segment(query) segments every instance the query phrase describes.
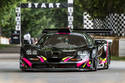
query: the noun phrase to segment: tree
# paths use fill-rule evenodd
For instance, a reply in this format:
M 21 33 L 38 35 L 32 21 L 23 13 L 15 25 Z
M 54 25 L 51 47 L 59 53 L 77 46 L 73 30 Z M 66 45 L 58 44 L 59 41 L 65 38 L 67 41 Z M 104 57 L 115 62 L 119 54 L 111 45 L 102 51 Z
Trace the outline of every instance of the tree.
M 59 8 L 55 9 L 57 8 L 51 9 L 31 9 L 25 8 L 27 9 L 22 9 L 22 24 L 21 22 L 22 26 L 22 31 L 24 35 L 27 32 L 29 32 L 33 35 L 31 36 L 35 36 L 39 35 L 44 28 L 54 28 L 67 27 L 68 23 L 67 18 L 68 20 L 68 13 L 67 8 L 61 8 L 57 9 Z M 5 1 L 0 1 L 2 2 L 0 3 L 4 5 L 0 5 L 1 6 L 0 8 L 0 12 L 3 12 L 1 13 L 0 13 L 1 17 L 0 18 L 0 25 L 2 28 L 3 34 L 1 35 L 8 37 L 11 35 L 11 30 L 14 30 L 15 28 L 16 23 L 15 20 L 16 15 L 15 10 L 16 6 L 21 2 L 24 3 L 31 2 L 35 3 L 35 2 L 39 3 L 46 2 L 50 3 L 57 2 L 64 2 L 64 3 L 68 1 L 66 0 L 10 0 L 12 1 L 8 0 L 3 0 Z M 75 10 L 74 8 L 74 28 L 81 27 L 82 27 L 82 15 L 83 11 L 82 10 L 76 2 L 78 1 L 76 0 L 74 6 Z
M 36 36 L 40 35 L 42 31 L 44 28 L 49 28 L 47 27 L 51 28 L 54 28 L 55 23 L 54 25 L 55 22 L 52 21 L 52 18 L 49 17 L 49 19 L 45 13 L 48 13 L 47 10 L 43 9 L 44 10 L 38 9 L 31 9 L 25 8 L 27 9 L 22 9 L 22 20 L 21 25 L 22 23 L 21 27 L 22 25 L 22 34 L 27 34 L 25 33 L 30 32 L 32 36 Z
M 62 8 L 46 9 L 30 9 L 26 8 L 28 9 L 24 9 L 24 11 L 22 11 L 22 26 L 23 34 L 27 33 L 25 32 L 30 32 L 32 35 L 33 36 L 39 35 L 41 31 L 45 28 L 56 28 L 67 27 L 68 25 L 68 13 L 67 8 Z M 83 13 L 77 4 L 74 4 L 75 11 L 74 14 L 74 28 L 77 28 L 82 27 L 82 17 Z M 61 0 L 47 0 L 47 1 L 45 0 L 41 1 L 37 0 L 34 2 L 40 2 L 38 3 L 42 2 L 40 3 L 45 2 L 67 2 L 67 0 L 63 1 Z M 35 1 L 31 0 L 29 1 L 33 2 Z
M 10 19 L 13 12 L 13 11 L 16 7 L 19 2 L 25 2 L 25 0 L 0 0 L 0 22 L 1 20 L 0 25 L 2 26 L 6 25 L 8 23 L 7 20 Z M 3 22 L 2 23 L 2 21 L 3 21 Z
M 2 31 L 2 35 L 8 37 L 10 36 L 11 32 L 11 30 L 15 28 L 15 20 L 16 14 L 15 13 L 15 9 L 18 3 L 19 4 L 21 2 L 26 2 L 26 0 L 0 0 L 0 27 Z
M 96 17 L 103 18 L 110 13 L 124 13 L 125 11 L 125 0 L 78 0 L 77 4 L 78 2 L 78 6 L 79 4 L 83 10 L 83 11 L 87 11 L 92 17 Z

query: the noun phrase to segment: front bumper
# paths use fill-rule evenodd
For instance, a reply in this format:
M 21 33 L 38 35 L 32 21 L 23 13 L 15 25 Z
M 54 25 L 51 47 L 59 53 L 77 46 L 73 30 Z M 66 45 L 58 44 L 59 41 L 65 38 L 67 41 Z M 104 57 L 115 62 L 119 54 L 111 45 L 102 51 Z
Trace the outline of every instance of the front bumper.
M 24 71 L 88 71 L 93 69 L 87 69 L 75 68 L 30 68 L 26 69 L 23 69 Z M 22 70 L 22 69 L 21 69 L 21 70 Z
M 86 70 L 92 70 L 92 67 L 88 67 L 86 64 L 88 63 L 86 62 L 84 63 L 80 66 L 79 67 L 77 66 L 78 62 L 46 62 L 42 63 L 41 61 L 32 61 L 27 59 L 27 61 L 30 61 L 28 62 L 27 63 L 22 60 L 20 60 L 21 64 L 20 63 L 20 68 L 24 70 L 40 71 L 47 71 L 45 70 L 50 71 L 70 71 L 68 70 L 73 71 L 71 70 L 75 71 L 74 70 L 78 71 L 83 70 L 81 71 Z

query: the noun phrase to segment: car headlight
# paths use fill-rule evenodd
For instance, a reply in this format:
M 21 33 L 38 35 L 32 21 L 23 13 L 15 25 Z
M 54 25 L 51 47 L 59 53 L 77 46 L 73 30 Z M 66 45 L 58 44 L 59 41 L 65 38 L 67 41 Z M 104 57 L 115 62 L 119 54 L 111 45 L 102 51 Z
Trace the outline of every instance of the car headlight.
M 33 50 L 32 53 L 33 55 L 37 55 L 37 50 Z
M 77 54 L 82 58 L 89 57 L 90 55 L 91 54 L 87 51 L 78 51 Z
M 26 53 L 28 55 L 37 55 L 37 50 L 27 50 Z
M 89 55 L 89 52 L 87 51 L 78 51 L 77 54 L 81 56 L 84 56 Z
M 31 50 L 27 50 L 26 53 L 28 55 L 32 55 L 32 51 Z

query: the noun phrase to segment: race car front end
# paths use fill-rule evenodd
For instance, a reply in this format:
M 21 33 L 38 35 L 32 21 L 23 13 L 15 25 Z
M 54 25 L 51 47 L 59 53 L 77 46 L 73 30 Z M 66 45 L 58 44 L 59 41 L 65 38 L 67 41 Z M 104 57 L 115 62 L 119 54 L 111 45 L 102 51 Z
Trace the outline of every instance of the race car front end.
M 93 61 L 94 60 L 90 59 L 90 54 L 89 52 L 85 50 L 86 51 L 77 51 L 71 52 L 71 49 L 70 52 L 65 52 L 67 53 L 62 52 L 61 54 L 58 52 L 53 52 L 53 53 L 52 57 L 51 54 L 46 56 L 46 55 L 37 54 L 37 51 L 35 50 L 26 50 L 26 52 L 21 55 L 20 62 L 20 67 L 22 71 L 29 71 L 27 70 L 36 71 L 45 71 L 47 70 L 52 71 L 56 71 L 60 70 L 58 71 L 71 70 L 91 70 L 95 69 L 93 67 Z M 46 57 L 49 56 L 51 57 Z
M 21 51 L 20 64 L 20 68 L 25 71 L 26 70 L 35 70 L 39 71 L 50 70 L 62 70 L 60 71 L 67 70 L 96 70 L 97 68 L 97 61 L 95 57 L 96 56 L 96 52 L 93 56 L 93 49 L 96 49 L 96 47 L 92 48 L 90 47 L 94 45 L 92 45 L 90 46 L 87 39 L 88 39 L 88 37 L 86 33 L 77 33 L 71 32 L 70 34 L 70 30 L 62 30 L 64 29 L 54 32 L 53 31 L 48 33 L 45 31 L 43 35 L 40 40 L 39 40 L 37 45 L 34 46 L 30 45 L 26 45 L 22 47 Z

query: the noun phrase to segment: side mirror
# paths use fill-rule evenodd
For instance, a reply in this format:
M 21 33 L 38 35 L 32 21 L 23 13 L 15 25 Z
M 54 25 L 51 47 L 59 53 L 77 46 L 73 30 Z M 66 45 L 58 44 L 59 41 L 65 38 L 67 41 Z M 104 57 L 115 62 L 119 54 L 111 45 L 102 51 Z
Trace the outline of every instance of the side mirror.
M 105 40 L 95 40 L 95 44 L 98 45 L 106 43 L 105 42 Z

